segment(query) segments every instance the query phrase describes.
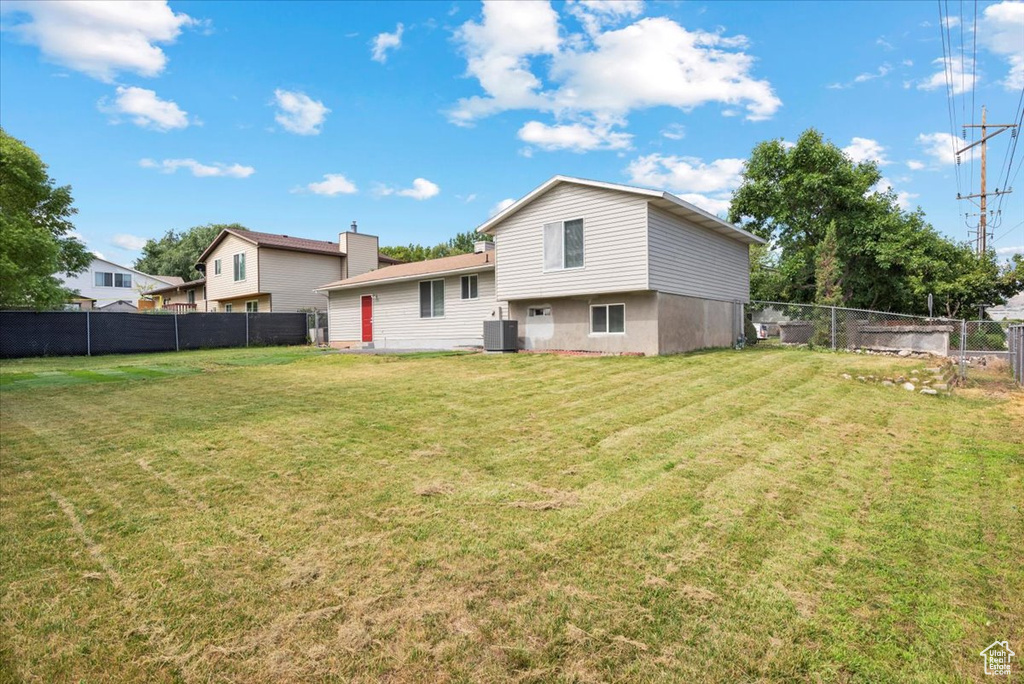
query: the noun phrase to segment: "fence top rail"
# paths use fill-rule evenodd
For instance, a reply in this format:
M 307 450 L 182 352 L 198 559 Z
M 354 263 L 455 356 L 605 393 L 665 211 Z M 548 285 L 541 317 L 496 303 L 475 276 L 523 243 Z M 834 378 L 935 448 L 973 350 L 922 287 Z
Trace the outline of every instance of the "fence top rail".
M 847 311 L 889 316 L 917 319 L 923 319 L 941 321 L 952 321 L 959 322 L 964 319 L 942 317 L 944 316 L 933 316 L 906 314 L 891 312 L 843 307 L 835 307 L 810 303 L 791 303 L 761 300 L 751 300 L 750 305 L 761 305 L 785 307 L 794 307 L 828 309 L 835 309 L 839 311 Z

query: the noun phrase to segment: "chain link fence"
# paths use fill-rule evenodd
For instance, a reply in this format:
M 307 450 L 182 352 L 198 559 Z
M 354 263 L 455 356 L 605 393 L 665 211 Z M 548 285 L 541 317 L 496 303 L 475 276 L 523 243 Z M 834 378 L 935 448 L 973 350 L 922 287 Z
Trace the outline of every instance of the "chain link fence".
M 306 312 L 307 319 L 308 339 L 313 346 L 322 347 L 328 347 L 330 338 L 329 335 L 328 312 L 320 310 L 314 310 Z
M 839 307 L 764 301 L 753 301 L 748 308 L 749 327 L 746 337 L 786 344 L 803 344 L 813 347 L 869 353 L 894 353 L 901 356 L 935 356 L 948 358 L 958 363 L 961 377 L 965 377 L 968 365 L 975 359 L 1003 358 L 1011 362 L 1011 323 L 921 316 Z

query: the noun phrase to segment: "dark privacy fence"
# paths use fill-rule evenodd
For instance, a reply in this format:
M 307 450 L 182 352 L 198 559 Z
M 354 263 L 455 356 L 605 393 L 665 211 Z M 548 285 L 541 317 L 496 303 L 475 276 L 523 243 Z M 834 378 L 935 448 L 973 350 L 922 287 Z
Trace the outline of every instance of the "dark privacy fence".
M 22 312 L 0 311 L 0 358 L 90 355 L 157 352 L 210 348 L 243 347 L 254 345 L 298 345 L 307 342 L 307 315 L 303 313 L 230 313 L 149 314 L 104 312 Z

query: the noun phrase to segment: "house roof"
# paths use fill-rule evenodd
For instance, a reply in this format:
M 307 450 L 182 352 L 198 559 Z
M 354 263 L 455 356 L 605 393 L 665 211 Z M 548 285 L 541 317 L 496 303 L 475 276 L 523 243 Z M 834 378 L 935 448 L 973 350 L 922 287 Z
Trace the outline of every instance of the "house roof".
M 172 285 L 181 285 L 185 283 L 185 279 L 181 277 L 177 276 L 162 276 L 156 276 Z
M 394 265 L 385 267 L 350 278 L 337 281 L 322 286 L 317 290 L 337 290 L 386 282 L 397 282 L 417 279 L 428 276 L 480 271 L 494 268 L 495 254 L 492 250 L 487 252 L 465 254 L 422 261 Z
M 478 227 L 477 232 L 490 233 L 496 225 L 513 215 L 553 188 L 564 183 L 569 183 L 622 192 L 649 198 L 651 204 L 685 219 L 692 223 L 746 244 L 765 244 L 765 240 L 733 224 L 723 220 L 668 192 L 663 191 L 560 175 L 556 175 Z
M 100 261 L 145 277 L 172 284 L 172 280 L 175 276 L 166 276 L 147 274 L 131 267 L 125 266 L 104 258 L 99 257 L 94 254 L 93 257 L 93 261 Z
M 251 243 L 259 247 L 263 247 L 293 251 L 330 255 L 339 257 L 344 255 L 338 243 L 334 242 L 295 237 L 284 235 L 226 228 L 218 235 L 197 259 L 197 263 L 204 263 L 210 252 L 229 234 Z M 378 254 L 378 260 L 387 263 L 399 263 L 399 261 L 382 254 Z
M 205 284 L 206 280 L 207 279 L 203 278 L 185 282 L 181 277 L 176 278 L 181 281 L 180 283 L 167 287 L 155 289 L 148 292 L 147 294 L 156 294 L 201 286 Z

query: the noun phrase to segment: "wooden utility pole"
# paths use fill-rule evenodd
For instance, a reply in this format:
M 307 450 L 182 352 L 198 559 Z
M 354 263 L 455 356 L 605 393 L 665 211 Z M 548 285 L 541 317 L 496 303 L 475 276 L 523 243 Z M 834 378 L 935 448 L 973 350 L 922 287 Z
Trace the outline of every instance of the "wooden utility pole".
M 987 110 L 983 105 L 980 125 L 975 124 L 965 125 L 964 128 L 981 128 L 981 138 L 977 141 L 956 152 L 956 163 L 960 164 L 960 155 L 976 146 L 980 146 L 981 165 L 980 174 L 980 193 L 964 196 L 958 194 L 957 199 L 965 199 L 980 198 L 979 207 L 980 211 L 978 232 L 977 251 L 979 255 L 985 254 L 987 247 L 988 230 L 987 223 L 988 216 L 987 207 L 987 199 L 989 195 L 998 196 L 1012 192 L 1012 188 L 997 189 L 991 193 L 986 192 L 987 170 L 987 140 L 1007 130 L 1016 128 L 1016 124 L 996 124 L 988 125 L 986 121 Z M 988 131 L 989 127 L 999 129 L 989 134 Z

